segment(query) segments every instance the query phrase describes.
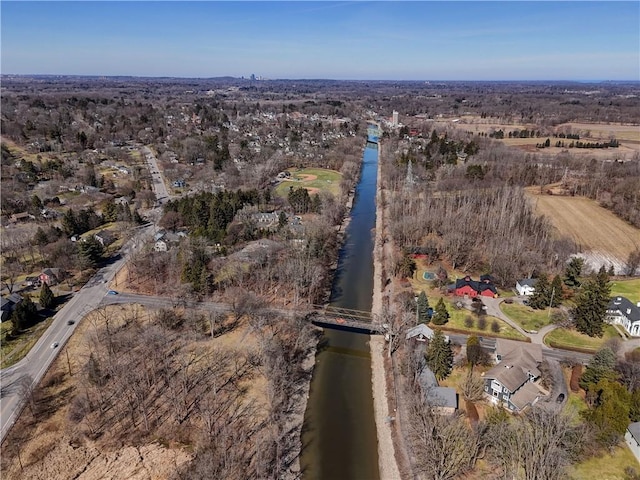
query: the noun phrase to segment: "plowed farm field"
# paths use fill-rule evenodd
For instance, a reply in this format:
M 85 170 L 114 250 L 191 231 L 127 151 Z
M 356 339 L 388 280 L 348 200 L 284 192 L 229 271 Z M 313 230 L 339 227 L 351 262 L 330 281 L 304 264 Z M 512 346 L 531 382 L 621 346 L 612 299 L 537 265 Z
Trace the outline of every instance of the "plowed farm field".
M 640 230 L 630 225 L 594 201 L 588 198 L 553 195 L 536 195 L 530 189 L 528 192 L 534 204 L 537 213 L 547 216 L 561 235 L 567 236 L 575 242 L 586 261 L 595 269 L 603 264 L 607 267 L 613 263 L 617 274 L 622 269 L 631 251 L 640 246 Z

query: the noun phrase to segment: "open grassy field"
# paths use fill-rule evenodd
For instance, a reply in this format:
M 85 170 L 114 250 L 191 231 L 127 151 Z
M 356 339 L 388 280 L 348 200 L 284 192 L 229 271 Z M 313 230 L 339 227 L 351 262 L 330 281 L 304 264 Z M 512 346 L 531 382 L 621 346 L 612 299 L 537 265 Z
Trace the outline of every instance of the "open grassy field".
M 539 330 L 550 323 L 549 312 L 547 309 L 543 310 L 536 310 L 528 306 L 517 304 L 518 303 L 508 304 L 502 302 L 500 305 L 501 310 L 510 318 L 517 323 L 524 329 L 528 331 Z M 551 313 L 559 309 L 551 309 Z
M 640 245 L 640 230 L 628 224 L 608 210 L 602 207 L 595 201 L 588 198 L 538 194 L 539 190 L 534 188 L 527 190 L 531 197 L 537 213 L 548 217 L 560 234 L 571 238 L 578 245 L 579 251 L 584 252 L 588 261 L 594 264 L 600 262 L 606 265 L 613 263 L 616 268 L 616 273 L 624 265 L 630 252 Z
M 640 472 L 640 466 L 629 448 L 623 442 L 611 453 L 603 453 L 602 455 L 588 459 L 571 467 L 568 472 L 570 480 L 576 480 L 593 479 L 604 480 L 617 480 L 629 478 L 625 473 L 626 467 L 631 467 Z
M 627 280 L 615 280 L 611 282 L 611 296 L 621 296 L 625 297 L 634 303 L 640 302 L 640 277 L 639 279 Z
M 303 187 L 307 189 L 310 194 L 318 193 L 321 191 L 326 191 L 336 196 L 340 191 L 341 174 L 335 170 L 312 168 L 296 169 L 298 168 L 292 168 L 287 170 L 291 173 L 291 179 L 282 181 L 275 189 L 275 194 L 286 199 L 290 187 L 298 188 Z
M 606 325 L 604 329 L 604 333 L 602 337 L 591 337 L 576 331 L 563 328 L 557 328 L 545 336 L 544 341 L 546 345 L 558 348 L 574 348 L 596 352 L 609 338 L 620 338 L 620 336 L 612 325 Z

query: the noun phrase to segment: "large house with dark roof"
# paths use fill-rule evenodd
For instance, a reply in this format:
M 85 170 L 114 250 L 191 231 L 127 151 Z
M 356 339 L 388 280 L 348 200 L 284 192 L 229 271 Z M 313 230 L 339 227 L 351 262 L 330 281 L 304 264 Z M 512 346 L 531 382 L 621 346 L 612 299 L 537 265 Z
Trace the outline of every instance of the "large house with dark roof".
M 640 337 L 640 303 L 635 305 L 629 300 L 627 298 L 618 296 L 611 299 L 606 311 L 606 317 L 609 323 L 620 324 L 631 336 Z
M 449 286 L 449 290 L 458 296 L 467 296 L 472 298 L 477 296 L 498 297 L 498 292 L 490 276 L 488 275 L 482 275 L 479 281 L 472 280 L 470 276 L 466 276 L 461 279 L 457 279 L 455 284 Z
M 496 340 L 496 359 L 499 363 L 484 374 L 484 392 L 494 404 L 502 406 L 513 412 L 519 412 L 528 406 L 533 406 L 543 393 L 534 382 L 540 377 L 541 373 L 538 367 L 543 360 L 541 345 L 500 339 Z

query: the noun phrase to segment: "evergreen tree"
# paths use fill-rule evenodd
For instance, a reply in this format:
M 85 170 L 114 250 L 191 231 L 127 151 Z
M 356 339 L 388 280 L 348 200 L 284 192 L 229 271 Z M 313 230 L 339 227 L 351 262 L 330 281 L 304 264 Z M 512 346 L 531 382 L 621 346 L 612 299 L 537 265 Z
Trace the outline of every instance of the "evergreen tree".
M 610 290 L 609 277 L 603 265 L 597 275 L 590 277 L 582 286 L 579 294 L 576 299 L 576 305 L 572 312 L 574 320 L 577 330 L 590 336 L 602 336 L 606 312 L 606 308 L 610 299 Z
M 94 237 L 90 237 L 81 242 L 78 242 L 79 246 L 79 255 L 84 267 L 89 268 L 93 268 L 102 260 L 102 256 L 104 252 L 103 246 Z
M 579 287 L 580 285 L 579 277 L 581 274 L 584 263 L 584 259 L 577 257 L 573 257 L 567 266 L 565 273 L 565 278 L 564 282 L 568 287 L 575 288 Z
M 534 293 L 531 296 L 529 303 L 530 306 L 535 309 L 544 309 L 548 307 L 550 302 L 551 290 L 548 280 L 547 274 L 542 273 L 536 281 Z
M 16 334 L 29 327 L 34 324 L 37 317 L 37 308 L 35 304 L 28 295 L 25 295 L 22 301 L 16 305 L 11 317 L 12 327 L 12 333 Z
M 601 444 L 608 447 L 616 445 L 620 440 L 624 434 L 629 423 L 631 396 L 625 387 L 614 381 L 607 379 L 602 379 L 595 387 L 595 391 L 597 395 L 594 408 L 584 413 L 585 418 L 596 427 L 597 431 L 596 437 Z
M 433 324 L 438 325 L 443 325 L 447 323 L 449 318 L 449 314 L 441 296 L 435 308 L 435 311 L 433 315 L 431 320 Z
M 286 213 L 283 211 L 279 213 L 278 220 L 278 228 L 280 229 L 284 228 L 287 224 L 288 223 L 288 219 Z
M 616 364 L 616 356 L 610 348 L 604 347 L 598 351 L 590 361 L 582 375 L 579 382 L 580 387 L 586 390 L 590 390 L 595 385 L 605 378 L 613 379 L 615 376 L 614 368 Z
M 437 379 L 441 380 L 449 376 L 451 372 L 453 364 L 453 354 L 450 343 L 445 338 L 444 334 L 438 329 L 436 329 L 433 337 L 430 341 L 425 354 L 425 358 L 428 366 L 434 373 Z
M 417 303 L 417 311 L 418 321 L 421 323 L 429 323 L 428 312 L 429 305 L 427 297 L 424 291 L 421 291 L 418 296 Z
M 41 308 L 48 309 L 53 306 L 55 300 L 55 296 L 46 282 L 44 282 L 41 289 L 39 301 Z
M 470 335 L 467 340 L 466 348 L 466 352 L 467 360 L 472 366 L 481 363 L 483 356 L 483 352 L 478 337 L 475 335 Z
M 561 277 L 557 274 L 553 279 L 551 286 L 551 296 L 550 303 L 551 307 L 557 307 L 561 305 L 562 301 L 562 285 L 563 285 Z
M 311 198 L 307 189 L 300 187 L 299 188 L 291 189 L 288 195 L 288 200 L 292 208 L 296 214 L 304 214 L 309 212 L 311 208 Z

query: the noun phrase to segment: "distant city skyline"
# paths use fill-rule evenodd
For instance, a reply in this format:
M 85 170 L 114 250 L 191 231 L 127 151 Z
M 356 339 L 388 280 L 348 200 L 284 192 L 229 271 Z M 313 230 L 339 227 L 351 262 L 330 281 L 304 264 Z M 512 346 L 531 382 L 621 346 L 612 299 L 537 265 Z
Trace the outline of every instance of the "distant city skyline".
M 0 69 L 3 74 L 26 74 L 189 77 L 204 78 L 224 76 L 273 79 L 398 80 L 625 80 L 640 81 L 640 2 L 536 2 L 306 2 L 112 2 L 2 1 L 0 5 L 1 21 L 1 52 Z

